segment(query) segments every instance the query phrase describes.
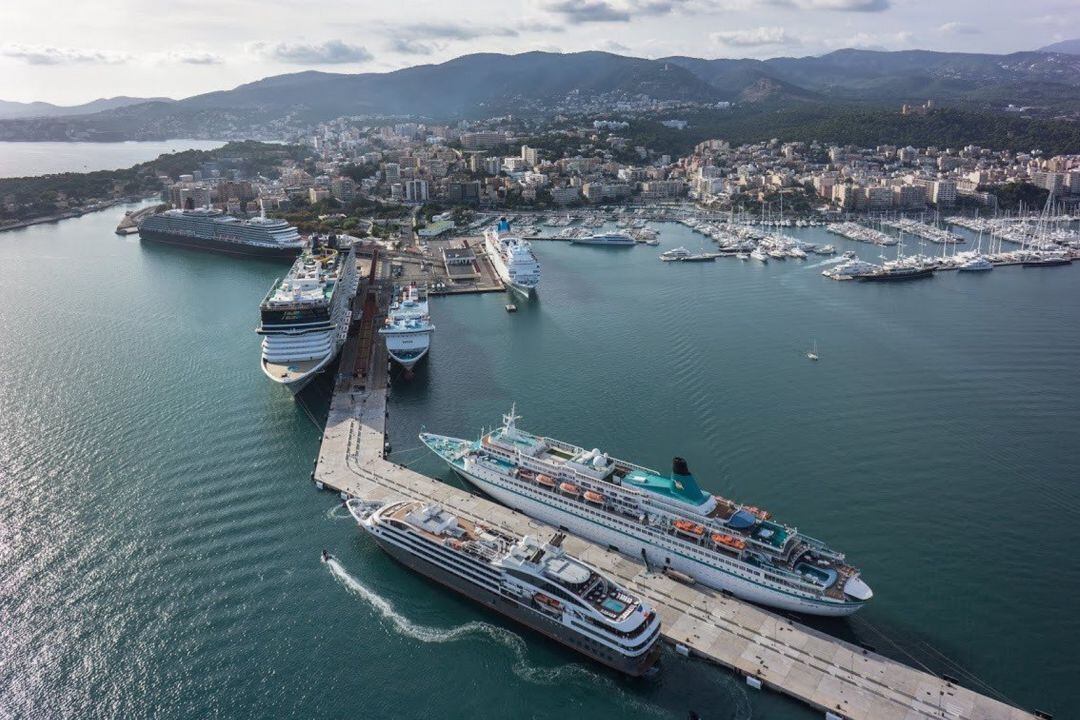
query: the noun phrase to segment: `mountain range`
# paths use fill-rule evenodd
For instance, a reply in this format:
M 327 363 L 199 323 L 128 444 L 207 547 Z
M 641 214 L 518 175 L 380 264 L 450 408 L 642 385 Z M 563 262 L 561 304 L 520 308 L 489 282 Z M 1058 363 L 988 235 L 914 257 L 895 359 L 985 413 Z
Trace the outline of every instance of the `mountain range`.
M 762 60 L 706 59 L 678 56 L 648 60 L 602 52 L 495 54 L 470 54 L 439 64 L 421 65 L 385 73 L 340 74 L 311 71 L 275 76 L 233 88 L 178 100 L 114 98 L 38 116 L 0 119 L 0 139 L 158 139 L 172 137 L 228 137 L 269 132 L 346 115 L 409 115 L 441 120 L 489 117 L 507 113 L 541 113 L 607 109 L 617 101 L 640 97 L 701 103 L 729 102 L 766 108 L 806 104 L 835 104 L 889 107 L 932 99 L 939 105 L 998 110 L 1008 104 L 1043 107 L 1058 112 L 1080 112 L 1080 55 L 1053 51 L 1022 52 L 1005 55 L 919 51 L 840 50 L 821 56 Z M 97 103 L 112 103 L 111 108 L 93 107 Z
M 123 96 L 119 96 L 111 98 L 101 98 L 83 104 L 71 106 L 62 106 L 44 102 L 17 102 L 0 100 L 0 119 L 70 116 L 85 115 L 148 102 L 173 102 L 168 98 L 143 98 Z

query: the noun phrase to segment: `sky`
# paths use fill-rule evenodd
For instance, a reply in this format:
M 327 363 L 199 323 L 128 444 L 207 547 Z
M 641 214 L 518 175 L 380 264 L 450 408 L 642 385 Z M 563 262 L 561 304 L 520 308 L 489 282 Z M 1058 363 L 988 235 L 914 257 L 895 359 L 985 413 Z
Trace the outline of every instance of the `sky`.
M 269 76 L 311 69 L 332 72 L 383 72 L 413 65 L 440 62 L 468 53 L 601 50 L 645 58 L 672 55 L 757 58 L 816 55 L 847 47 L 896 50 L 917 49 L 1003 53 L 1033 49 L 1080 34 L 1080 0 L 686 0 L 410 0 L 403 2 L 360 0 L 93 0 L 51 0 L 41 5 L 23 0 L 0 2 L 0 100 L 45 101 L 67 105 L 115 95 L 182 97 L 235 86 Z

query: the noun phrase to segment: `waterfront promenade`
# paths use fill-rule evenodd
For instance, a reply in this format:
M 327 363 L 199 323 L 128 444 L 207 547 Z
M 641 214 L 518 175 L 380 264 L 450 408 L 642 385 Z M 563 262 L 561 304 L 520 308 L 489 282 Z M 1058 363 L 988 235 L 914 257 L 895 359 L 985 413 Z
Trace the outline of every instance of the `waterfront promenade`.
M 710 661 L 838 718 L 886 720 L 906 718 L 949 718 L 973 720 L 1035 717 L 1028 713 L 860 647 L 829 636 L 778 615 L 701 586 L 688 586 L 648 569 L 635 560 L 571 536 L 565 544 L 568 550 L 648 599 L 662 616 L 665 639 L 680 652 Z M 380 325 L 389 288 L 385 270 L 377 265 L 358 292 L 357 302 L 367 310 L 350 333 L 313 476 L 319 487 L 370 500 L 410 498 L 436 502 L 465 517 L 498 525 L 514 533 L 547 537 L 556 530 L 498 504 L 385 460 L 384 456 L 388 393 L 385 348 L 371 332 Z

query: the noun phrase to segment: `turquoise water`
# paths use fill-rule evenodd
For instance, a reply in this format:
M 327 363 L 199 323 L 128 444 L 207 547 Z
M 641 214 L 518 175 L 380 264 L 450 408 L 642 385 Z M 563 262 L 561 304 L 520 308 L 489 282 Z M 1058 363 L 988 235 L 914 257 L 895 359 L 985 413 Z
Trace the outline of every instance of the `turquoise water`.
M 812 718 L 820 715 L 773 694 L 751 691 L 726 672 L 667 653 L 656 681 L 623 680 L 442 590 L 389 561 L 356 531 L 330 494 L 316 492 L 308 480 L 320 433 L 309 416 L 325 413 L 326 383 L 314 385 L 300 406 L 258 371 L 257 302 L 284 267 L 143 244 L 111 234 L 122 208 L 0 236 L 0 717 L 236 718 L 241 717 L 684 717 L 691 707 L 709 718 Z M 517 402 L 522 426 L 667 471 L 672 454 L 684 455 L 702 488 L 747 500 L 848 552 L 878 595 L 855 620 L 818 625 L 960 677 L 939 652 L 1018 702 L 1068 716 L 1080 710 L 1071 689 L 1080 624 L 1072 610 L 1080 581 L 1072 550 L 1080 498 L 1071 450 L 1080 428 L 1080 278 L 1076 268 L 1010 269 L 895 286 L 840 284 L 820 278 L 818 262 L 661 264 L 654 255 L 666 247 L 700 243 L 686 228 L 667 226 L 662 247 L 617 251 L 555 243 L 536 244 L 545 274 L 540 298 L 507 315 L 501 295 L 433 299 L 434 346 L 409 383 L 397 377 L 389 407 L 394 459 L 457 483 L 415 437 L 419 429 L 470 437 Z M 803 354 L 815 338 L 821 360 L 811 364 Z M 319 561 L 324 546 L 339 560 Z
M 0 178 L 31 176 L 67 172 L 85 172 L 126 168 L 138 163 L 155 159 L 161 154 L 178 152 L 190 149 L 207 150 L 218 148 L 225 144 L 223 141 L 184 139 L 160 141 L 93 142 L 0 142 Z

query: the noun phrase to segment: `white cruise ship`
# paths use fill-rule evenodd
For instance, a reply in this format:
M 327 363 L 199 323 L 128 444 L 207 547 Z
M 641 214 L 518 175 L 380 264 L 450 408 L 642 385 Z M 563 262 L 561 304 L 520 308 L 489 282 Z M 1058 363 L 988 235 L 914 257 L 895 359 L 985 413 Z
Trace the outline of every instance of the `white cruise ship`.
M 379 331 L 385 340 L 388 354 L 408 372 L 428 353 L 432 334 L 435 328 L 430 319 L 427 293 L 414 285 L 397 289 L 383 328 Z
M 385 505 L 354 499 L 347 501 L 347 507 L 360 526 L 382 549 L 405 566 L 595 660 L 631 676 L 645 675 L 654 667 L 660 654 L 660 617 L 650 606 L 587 564 L 567 554 L 561 545 L 566 536 L 558 533 L 546 544 L 530 536 L 518 537 L 492 526 L 471 522 L 437 505 L 413 501 L 397 501 Z
M 474 441 L 424 433 L 419 438 L 457 473 L 500 502 L 533 517 L 629 555 L 642 558 L 649 566 L 675 570 L 709 586 L 760 604 L 813 615 L 846 616 L 860 609 L 874 595 L 857 570 L 846 562 L 843 555 L 790 526 L 772 520 L 768 511 L 702 492 L 683 459 L 675 458 L 671 476 L 553 439 L 529 434 L 518 429 L 513 409 L 499 428 Z
M 286 276 L 277 280 L 260 305 L 261 321 L 257 331 L 262 337 L 261 368 L 272 381 L 285 385 L 295 394 L 301 390 L 335 358 L 345 338 L 351 318 L 350 304 L 357 291 L 358 279 L 354 250 L 340 251 L 324 247 L 305 252 L 297 259 Z
M 495 229 L 490 229 L 485 232 L 485 246 L 487 255 L 500 278 L 505 285 L 527 298 L 534 292 L 540 281 L 541 269 L 528 241 L 505 233 L 509 233 L 509 224 L 504 218 Z

